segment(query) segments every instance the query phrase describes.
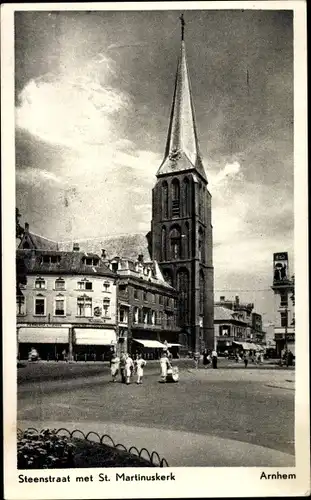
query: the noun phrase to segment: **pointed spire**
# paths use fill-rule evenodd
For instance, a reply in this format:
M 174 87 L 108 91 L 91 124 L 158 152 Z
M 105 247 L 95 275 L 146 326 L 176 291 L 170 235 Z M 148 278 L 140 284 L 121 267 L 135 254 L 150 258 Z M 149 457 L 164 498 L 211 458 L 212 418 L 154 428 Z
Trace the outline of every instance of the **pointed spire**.
M 181 51 L 178 64 L 175 83 L 175 87 L 166 146 L 164 159 L 157 173 L 157 175 L 192 169 L 196 169 L 203 178 L 207 180 L 202 162 L 200 157 L 194 111 L 191 93 L 191 89 L 187 64 L 184 37 L 184 33 L 185 23 L 183 15 L 180 16 L 181 26 Z

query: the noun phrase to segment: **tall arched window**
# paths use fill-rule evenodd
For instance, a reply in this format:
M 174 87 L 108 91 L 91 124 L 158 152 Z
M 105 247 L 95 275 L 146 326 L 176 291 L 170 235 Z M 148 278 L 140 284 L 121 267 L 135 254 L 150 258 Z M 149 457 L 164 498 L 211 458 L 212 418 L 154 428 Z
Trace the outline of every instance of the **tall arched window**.
M 162 261 L 166 261 L 167 259 L 167 235 L 166 228 L 163 226 L 161 230 L 161 247 L 162 257 Z
M 184 214 L 182 215 L 186 216 L 190 214 L 190 183 L 188 177 L 186 177 L 183 182 L 183 210 Z
M 189 323 L 189 274 L 187 269 L 182 269 L 177 272 L 177 285 L 176 287 L 179 293 L 178 296 L 178 314 L 180 326 L 184 325 Z
M 186 259 L 191 257 L 190 250 L 190 234 L 189 225 L 187 221 L 185 224 L 184 231 L 184 233 L 182 239 L 183 257 Z
M 179 217 L 180 213 L 180 184 L 178 179 L 173 179 L 172 183 L 171 184 L 171 189 L 172 209 L 172 216 L 175 217 Z
M 201 184 L 199 184 L 198 194 L 199 212 L 199 218 L 200 218 L 202 222 L 204 222 L 205 216 L 204 217 L 205 203 L 204 205 L 205 190 L 204 186 Z
M 181 232 L 179 227 L 175 226 L 170 232 L 170 258 L 173 260 L 177 260 L 181 258 Z
M 200 298 L 200 314 L 203 314 L 204 312 L 204 296 L 205 280 L 203 270 L 201 270 L 200 273 L 199 280 Z
M 202 228 L 200 226 L 199 230 L 198 239 L 198 248 L 199 258 L 201 262 L 204 262 L 205 260 L 204 247 L 204 233 Z
M 162 217 L 165 219 L 169 218 L 168 217 L 168 185 L 166 181 L 165 180 L 162 184 L 162 194 L 161 192 L 162 200 Z

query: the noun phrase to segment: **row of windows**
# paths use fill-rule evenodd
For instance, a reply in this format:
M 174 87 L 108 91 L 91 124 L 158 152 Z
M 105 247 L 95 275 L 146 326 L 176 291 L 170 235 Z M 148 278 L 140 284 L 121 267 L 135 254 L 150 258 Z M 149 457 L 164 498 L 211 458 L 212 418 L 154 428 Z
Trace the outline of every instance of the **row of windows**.
M 104 298 L 102 302 L 102 307 L 98 306 L 93 308 L 92 297 L 82 296 L 77 298 L 76 307 L 77 305 L 76 315 L 83 317 L 101 316 L 106 317 L 110 317 L 110 312 L 111 310 L 109 298 Z M 34 300 L 34 316 L 46 316 L 47 312 L 46 301 L 46 297 L 36 297 Z M 53 312 L 54 316 L 66 316 L 66 298 L 61 296 L 55 298 Z M 25 298 L 20 295 L 17 299 L 17 315 L 26 315 Z
M 136 324 L 154 325 L 171 326 L 175 326 L 175 319 L 174 315 L 170 315 L 165 312 L 161 311 L 156 311 L 149 308 L 142 308 L 134 307 L 133 312 L 133 323 Z
M 41 259 L 41 262 L 45 264 L 59 264 L 61 261 L 61 255 L 43 255 Z M 99 263 L 99 258 L 97 257 L 83 257 L 81 260 L 83 265 L 90 266 L 97 266 Z M 24 243 L 24 249 L 28 247 Z
M 181 186 L 179 180 L 175 178 L 171 181 L 169 193 L 169 185 L 167 181 L 163 181 L 161 187 L 162 218 L 165 219 L 172 217 L 188 216 L 191 212 L 191 187 L 192 185 L 187 177 L 183 181 Z M 205 189 L 203 185 L 199 183 L 198 188 L 198 210 L 200 219 L 204 222 L 204 205 Z
M 143 291 L 136 289 L 134 289 L 134 299 L 138 300 L 142 300 L 146 302 L 150 302 L 155 303 L 158 301 L 159 304 L 162 305 L 170 307 L 176 307 L 176 299 L 171 298 L 167 296 L 160 295 L 151 292 Z
M 77 289 L 80 290 L 93 290 L 93 283 L 87 279 L 83 279 L 83 280 L 77 282 Z M 47 281 L 43 278 L 39 277 L 35 279 L 34 287 L 37 289 L 46 289 L 47 287 Z M 66 283 L 64 279 L 63 278 L 59 278 L 54 281 L 54 286 L 55 290 L 66 290 Z M 106 280 L 103 284 L 103 290 L 107 292 L 109 292 L 111 287 L 111 282 L 107 281 Z

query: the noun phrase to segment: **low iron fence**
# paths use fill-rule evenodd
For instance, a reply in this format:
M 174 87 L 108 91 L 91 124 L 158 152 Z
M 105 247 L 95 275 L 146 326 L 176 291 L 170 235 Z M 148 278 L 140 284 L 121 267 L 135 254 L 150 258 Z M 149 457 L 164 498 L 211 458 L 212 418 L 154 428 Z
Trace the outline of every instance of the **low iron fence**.
M 86 434 L 82 431 L 78 429 L 75 429 L 71 431 L 65 428 L 60 428 L 55 430 L 55 434 L 61 436 L 65 436 L 71 439 L 83 439 L 87 441 L 95 442 L 101 445 L 106 445 L 112 448 L 117 449 L 138 457 L 147 461 L 154 466 L 159 467 L 169 467 L 168 463 L 165 458 L 161 458 L 156 451 L 149 452 L 145 447 L 139 450 L 136 446 L 132 446 L 129 448 L 120 443 L 116 443 L 109 434 L 105 434 L 101 435 L 94 431 L 90 431 Z M 22 439 L 26 433 L 30 432 L 39 435 L 43 432 L 43 430 L 39 431 L 35 427 L 30 427 L 24 430 L 17 428 L 17 438 Z

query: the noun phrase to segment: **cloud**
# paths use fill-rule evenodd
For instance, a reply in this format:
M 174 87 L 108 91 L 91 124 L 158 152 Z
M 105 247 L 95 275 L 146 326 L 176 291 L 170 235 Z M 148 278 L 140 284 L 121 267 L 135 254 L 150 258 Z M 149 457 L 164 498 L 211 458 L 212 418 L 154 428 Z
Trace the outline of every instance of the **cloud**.
M 92 143 L 104 144 L 112 140 L 115 132 L 114 125 L 114 119 L 127 110 L 130 106 L 130 98 L 124 93 L 103 83 L 101 74 L 95 74 L 92 68 L 84 74 L 72 72 L 57 74 L 50 73 L 38 78 L 32 79 L 28 82 L 19 95 L 19 105 L 16 110 L 16 121 L 18 128 L 26 130 L 37 137 L 49 143 L 67 146 L 76 149 L 81 149 L 85 144 Z
M 241 167 L 240 163 L 238 161 L 234 161 L 231 163 L 226 163 L 225 167 L 221 170 L 220 170 L 216 176 L 215 175 L 212 182 L 215 186 L 219 184 L 227 178 L 237 177 L 236 176 L 239 172 L 240 174 Z
M 55 175 L 54 173 L 43 170 L 37 168 L 27 167 L 26 168 L 17 170 L 16 174 L 17 178 L 20 183 L 28 185 L 35 185 L 46 181 L 58 184 L 61 184 L 65 181 L 60 177 Z

